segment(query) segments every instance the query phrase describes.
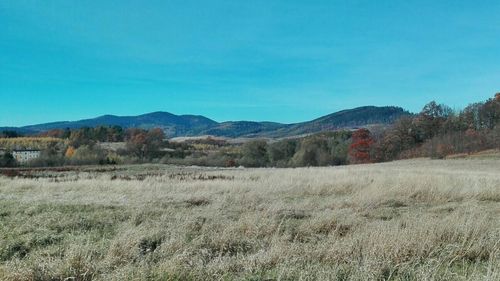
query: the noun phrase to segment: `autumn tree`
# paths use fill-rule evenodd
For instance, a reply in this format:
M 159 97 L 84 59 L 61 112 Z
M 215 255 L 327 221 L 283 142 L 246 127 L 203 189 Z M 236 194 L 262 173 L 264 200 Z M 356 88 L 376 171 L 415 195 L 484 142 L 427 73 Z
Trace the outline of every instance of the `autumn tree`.
M 352 142 L 349 148 L 349 154 L 351 163 L 371 163 L 371 148 L 374 143 L 374 141 L 369 130 L 365 129 L 359 129 L 352 134 Z
M 93 146 L 96 142 L 94 138 L 93 137 L 93 129 L 91 128 L 85 127 L 80 129 L 72 131 L 71 132 L 69 139 L 69 144 L 75 148 L 85 145 L 89 146 Z
M 453 112 L 449 107 L 444 105 L 438 104 L 434 101 L 432 101 L 424 106 L 422 110 L 415 120 L 417 126 L 419 141 L 423 141 L 431 138 L 439 133 L 443 125 L 446 120 Z
M 141 159 L 149 158 L 150 159 L 159 156 L 159 152 L 164 142 L 165 136 L 163 130 L 158 128 L 148 131 L 140 129 L 129 129 L 127 133 L 128 134 L 126 147 L 128 151 L 137 157 Z
M 75 153 L 76 150 L 75 149 L 73 146 L 68 146 L 68 147 L 65 153 L 65 157 L 68 158 L 72 158 Z
M 385 161 L 399 158 L 401 153 L 414 147 L 419 143 L 419 137 L 417 133 L 417 129 L 413 118 L 405 116 L 396 121 L 391 127 L 386 130 L 379 140 L 375 147 L 376 151 L 375 160 L 380 161 Z
M 128 134 L 126 146 L 128 151 L 133 155 L 141 159 L 145 157 L 145 149 L 147 136 L 147 132 L 145 130 L 133 129 L 129 129 L 127 133 Z

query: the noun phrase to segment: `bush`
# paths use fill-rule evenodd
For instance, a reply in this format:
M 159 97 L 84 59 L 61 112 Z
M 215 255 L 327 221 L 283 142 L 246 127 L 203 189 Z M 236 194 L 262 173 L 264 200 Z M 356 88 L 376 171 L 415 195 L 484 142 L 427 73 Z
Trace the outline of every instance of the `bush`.
M 299 149 L 293 158 L 293 166 L 322 166 L 331 164 L 327 141 L 321 138 L 307 138 L 301 142 Z
M 298 145 L 298 140 L 284 140 L 270 144 L 268 148 L 269 158 L 271 165 L 281 167 L 287 167 L 291 159 L 295 155 Z
M 12 155 L 11 153 L 7 152 L 2 155 L 0 155 L 0 167 L 13 167 L 17 166 L 17 162 L 16 161 Z
M 346 131 L 339 131 L 325 134 L 319 134 L 305 138 L 300 141 L 299 148 L 291 160 L 291 166 L 299 167 L 304 166 L 316 166 L 339 165 L 347 164 L 348 152 L 348 144 L 351 137 L 351 133 Z
M 69 163 L 73 165 L 82 165 L 103 164 L 108 164 L 109 161 L 106 154 L 104 150 L 96 146 L 83 145 L 76 149 L 71 159 L 69 157 Z
M 262 140 L 255 140 L 257 141 L 252 141 L 245 143 L 242 147 L 242 157 L 239 163 L 244 166 L 249 167 L 266 167 L 269 162 L 269 158 L 267 152 L 267 142 Z
M 28 162 L 26 165 L 32 167 L 48 167 L 63 166 L 66 162 L 63 156 L 59 155 L 55 155 L 49 154 L 43 151 L 42 150 L 41 156 Z

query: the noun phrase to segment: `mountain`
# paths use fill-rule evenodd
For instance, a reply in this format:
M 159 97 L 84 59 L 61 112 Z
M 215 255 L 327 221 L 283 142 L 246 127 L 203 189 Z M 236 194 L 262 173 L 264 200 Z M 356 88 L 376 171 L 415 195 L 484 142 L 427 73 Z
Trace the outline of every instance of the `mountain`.
M 157 112 L 136 116 L 124 116 L 106 115 L 95 118 L 76 121 L 69 121 L 49 123 L 27 126 L 18 128 L 6 127 L 0 127 L 0 131 L 7 130 L 14 130 L 26 134 L 34 134 L 53 129 L 62 129 L 67 128 L 74 129 L 83 127 L 112 126 L 116 125 L 126 128 L 136 127 L 145 129 L 156 128 L 162 128 L 169 137 L 186 136 L 209 135 L 228 137 L 283 137 L 350 128 L 362 127 L 369 125 L 380 124 L 384 125 L 392 123 L 399 117 L 412 114 L 399 107 L 385 107 L 365 106 L 341 111 L 310 121 L 292 124 L 284 124 L 272 122 L 234 121 L 219 123 L 203 116 L 193 115 L 176 115 L 165 112 Z
M 408 116 L 412 114 L 399 107 L 385 106 L 387 107 L 365 106 L 341 111 L 306 122 L 291 124 L 284 124 L 269 122 L 250 122 L 246 121 L 230 122 L 225 122 L 200 133 L 202 135 L 209 135 L 229 137 L 262 137 L 277 138 L 301 135 L 315 133 L 325 131 L 363 127 L 370 125 L 386 125 L 391 124 L 402 116 Z
M 176 115 L 165 112 L 154 112 L 152 113 L 136 116 L 122 116 L 106 115 L 91 119 L 87 119 L 76 121 L 69 121 L 49 123 L 27 126 L 16 129 L 21 132 L 41 132 L 53 129 L 62 129 L 66 128 L 75 129 L 85 127 L 108 126 L 120 126 L 126 128 L 136 127 L 146 129 L 157 128 L 161 128 L 165 131 L 167 135 L 191 135 L 220 124 L 212 120 L 202 116 L 190 115 Z

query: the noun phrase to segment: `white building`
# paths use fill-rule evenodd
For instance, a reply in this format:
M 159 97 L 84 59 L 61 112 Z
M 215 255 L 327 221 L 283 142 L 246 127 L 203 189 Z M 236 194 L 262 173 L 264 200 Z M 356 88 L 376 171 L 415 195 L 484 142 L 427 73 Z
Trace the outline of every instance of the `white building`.
M 16 160 L 18 163 L 23 164 L 28 162 L 39 157 L 40 157 L 41 151 L 39 150 L 24 149 L 22 150 L 14 150 L 12 151 L 12 155 Z

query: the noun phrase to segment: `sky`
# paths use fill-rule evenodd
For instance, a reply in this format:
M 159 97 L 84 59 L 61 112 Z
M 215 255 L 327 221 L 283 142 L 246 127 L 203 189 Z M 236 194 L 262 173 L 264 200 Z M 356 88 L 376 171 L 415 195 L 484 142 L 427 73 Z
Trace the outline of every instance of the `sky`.
M 107 114 L 134 115 L 156 111 L 203 115 L 218 121 L 239 120 L 274 121 L 288 123 L 310 120 L 339 110 L 367 105 L 393 105 L 417 112 L 431 99 L 459 110 L 471 102 L 486 100 L 500 90 L 500 1 L 428 0 L 308 0 L 214 0 L 210 1 L 186 0 L 111 1 L 106 0 L 69 1 L 65 0 L 0 0 L 0 126 L 18 126 L 52 121 L 75 120 Z

